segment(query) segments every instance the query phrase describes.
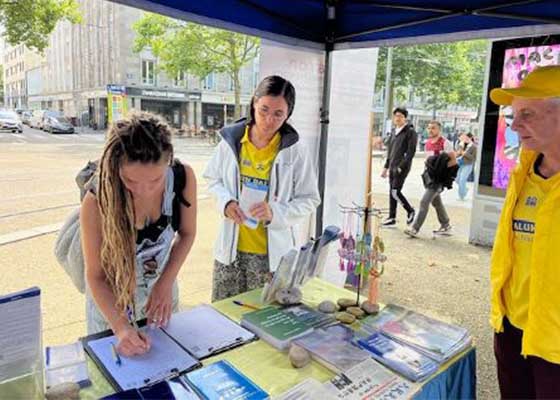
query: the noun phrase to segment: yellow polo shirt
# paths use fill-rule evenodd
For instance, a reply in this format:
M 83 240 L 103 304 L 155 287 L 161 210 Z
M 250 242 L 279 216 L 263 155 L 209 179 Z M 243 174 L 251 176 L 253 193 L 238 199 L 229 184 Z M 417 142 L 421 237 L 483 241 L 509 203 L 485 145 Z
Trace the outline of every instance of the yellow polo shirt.
M 269 185 L 270 172 L 274 161 L 279 150 L 280 142 L 280 134 L 276 133 L 270 142 L 266 147 L 259 149 L 252 144 L 249 138 L 249 126 L 247 126 L 243 137 L 241 141 L 240 164 L 241 185 L 242 191 L 244 182 L 248 182 L 258 180 L 259 185 Z M 238 251 L 255 254 L 265 255 L 268 253 L 267 242 L 267 232 L 265 226 L 260 221 L 256 229 L 252 229 L 244 225 L 240 225 L 239 229 L 238 246 Z
M 560 173 L 546 180 L 534 172 L 534 167 L 531 167 L 530 171 L 525 180 L 513 212 L 512 228 L 513 232 L 513 250 L 514 258 L 512 272 L 502 290 L 502 294 L 506 311 L 506 315 L 512 325 L 519 329 L 524 330 L 527 322 L 528 314 L 533 240 L 535 232 L 535 223 L 538 210 L 549 191 L 560 178 Z

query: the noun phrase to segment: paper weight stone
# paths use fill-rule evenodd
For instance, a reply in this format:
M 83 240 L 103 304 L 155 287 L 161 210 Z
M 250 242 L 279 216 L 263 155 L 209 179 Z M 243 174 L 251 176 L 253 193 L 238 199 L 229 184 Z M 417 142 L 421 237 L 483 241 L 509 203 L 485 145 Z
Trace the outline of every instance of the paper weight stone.
M 352 324 L 356 319 L 357 318 L 353 315 L 347 312 L 346 312 L 342 311 L 344 312 L 339 312 L 335 314 L 336 319 L 341 322 L 345 324 Z
M 341 310 L 344 310 L 349 307 L 353 307 L 358 305 L 356 301 L 357 300 L 345 298 L 340 298 L 342 299 L 338 299 L 337 303 Z
M 358 319 L 359 319 L 363 318 L 366 314 L 361 308 L 357 307 L 348 307 L 346 310 L 346 312 L 354 316 Z
M 275 295 L 275 298 L 278 303 L 282 305 L 286 305 L 299 304 L 302 299 L 302 293 L 299 289 L 294 287 L 295 288 L 286 288 L 278 290 Z
M 327 300 L 325 300 L 318 305 L 318 311 L 329 314 L 333 313 L 337 311 L 337 306 L 334 302 Z
M 306 366 L 311 360 L 309 352 L 303 348 L 299 346 L 292 344 L 289 351 L 289 358 L 291 363 L 294 368 L 302 368 Z
M 375 303 L 372 303 L 366 300 L 367 301 L 362 302 L 361 307 L 361 308 L 365 313 L 369 315 L 376 314 L 379 312 L 379 305 Z
M 77 400 L 81 397 L 79 396 L 80 386 L 76 383 L 69 382 L 56 385 L 48 389 L 45 394 L 45 398 L 48 400 Z

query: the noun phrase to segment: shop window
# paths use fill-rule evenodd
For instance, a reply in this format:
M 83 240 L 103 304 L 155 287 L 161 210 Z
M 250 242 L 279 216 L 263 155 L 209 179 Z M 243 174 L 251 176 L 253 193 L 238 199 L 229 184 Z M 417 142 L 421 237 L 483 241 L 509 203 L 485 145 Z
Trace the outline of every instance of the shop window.
M 174 85 L 178 87 L 186 87 L 186 75 L 184 71 L 178 71 L 174 80 Z
M 215 87 L 215 74 L 216 73 L 212 72 L 205 77 L 203 83 L 203 89 L 208 90 L 213 90 Z
M 154 61 L 150 60 L 142 60 L 142 83 L 148 85 L 155 85 L 155 65 Z

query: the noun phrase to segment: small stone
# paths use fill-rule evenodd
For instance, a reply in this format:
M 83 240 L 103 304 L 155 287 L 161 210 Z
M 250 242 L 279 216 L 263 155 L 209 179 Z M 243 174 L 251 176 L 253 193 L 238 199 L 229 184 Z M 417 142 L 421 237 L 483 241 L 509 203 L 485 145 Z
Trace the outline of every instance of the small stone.
M 344 310 L 349 307 L 353 307 L 358 305 L 356 301 L 357 300 L 345 298 L 340 298 L 342 299 L 338 299 L 337 303 L 341 310 Z
M 47 400 L 77 400 L 81 397 L 79 395 L 80 387 L 78 384 L 71 382 L 63 383 L 51 387 L 46 391 L 45 396 Z
M 361 308 L 365 313 L 369 315 L 376 314 L 379 312 L 379 305 L 375 303 L 372 303 L 366 300 L 367 301 L 362 302 L 361 307 Z
M 302 297 L 302 293 L 299 289 L 294 287 L 295 288 L 284 288 L 277 291 L 275 295 L 275 298 L 278 303 L 282 305 L 290 305 L 297 304 L 301 303 Z
M 430 267 L 434 267 L 436 266 L 436 262 L 432 261 L 428 263 L 429 268 Z
M 357 318 L 353 315 L 346 312 L 339 312 L 335 314 L 335 318 L 339 321 L 345 324 L 352 324 L 356 319 Z
M 331 301 L 327 300 L 325 300 L 318 305 L 318 311 L 329 314 L 333 313 L 337 311 L 337 307 L 335 303 Z
M 311 359 L 309 352 L 305 349 L 299 346 L 292 344 L 289 351 L 289 358 L 291 363 L 293 367 L 298 368 L 306 367 L 305 366 L 310 363 Z
M 360 319 L 364 317 L 365 316 L 365 312 L 359 307 L 348 307 L 346 310 L 346 312 L 354 316 L 358 319 Z

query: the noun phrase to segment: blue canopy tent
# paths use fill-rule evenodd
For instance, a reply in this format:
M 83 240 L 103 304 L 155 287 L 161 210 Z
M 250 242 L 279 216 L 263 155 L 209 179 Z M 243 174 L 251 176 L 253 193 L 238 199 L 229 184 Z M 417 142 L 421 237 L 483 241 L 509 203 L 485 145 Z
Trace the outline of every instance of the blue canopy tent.
M 186 1 L 182 0 L 112 0 L 119 3 L 185 20 L 256 36 L 292 45 L 325 50 L 325 68 L 321 114 L 321 132 L 319 146 L 319 186 L 322 199 L 324 194 L 329 113 L 331 51 L 341 49 L 451 41 L 468 39 L 529 36 L 557 32 L 560 24 L 560 0 L 473 0 L 469 1 L 441 0 L 239 0 Z M 323 209 L 318 209 L 316 229 L 319 234 L 322 229 Z

